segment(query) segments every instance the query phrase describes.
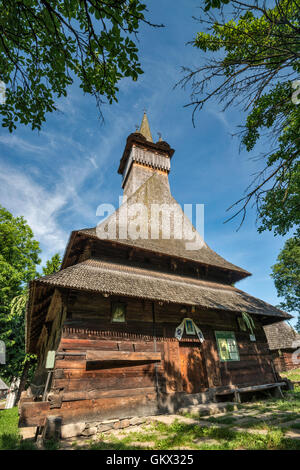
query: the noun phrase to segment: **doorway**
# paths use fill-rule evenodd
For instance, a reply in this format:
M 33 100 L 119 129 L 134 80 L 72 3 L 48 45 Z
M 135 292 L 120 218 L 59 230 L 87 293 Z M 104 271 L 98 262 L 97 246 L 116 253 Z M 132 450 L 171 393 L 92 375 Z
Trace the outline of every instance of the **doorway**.
M 201 343 L 197 342 L 188 342 L 180 341 L 179 345 L 180 359 L 180 369 L 181 373 L 183 390 L 187 393 L 197 393 L 203 391 L 207 388 L 207 378 L 206 369 L 201 348 Z

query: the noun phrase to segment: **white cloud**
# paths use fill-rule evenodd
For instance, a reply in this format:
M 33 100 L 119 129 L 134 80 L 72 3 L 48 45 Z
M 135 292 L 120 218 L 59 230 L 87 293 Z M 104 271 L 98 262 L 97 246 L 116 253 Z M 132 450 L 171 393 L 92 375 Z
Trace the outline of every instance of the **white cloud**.
M 32 154 L 43 154 L 45 150 L 45 146 L 44 145 L 38 146 L 40 145 L 35 145 L 15 135 L 9 134 L 10 135 L 6 135 L 0 136 L 0 141 L 1 143 L 10 147 L 16 150 L 24 152 L 28 152 Z
M 44 254 L 46 257 L 64 249 L 67 237 L 66 233 L 59 225 L 57 221 L 57 212 L 64 207 L 67 201 L 66 197 L 56 191 L 52 193 L 38 184 L 30 177 L 9 166 L 2 166 L 2 170 L 0 174 L 0 196 L 2 205 L 9 209 L 15 216 L 23 216 L 33 231 L 36 239 L 40 241 L 42 245 L 48 248 Z
M 87 158 L 91 163 L 96 170 L 98 167 L 97 163 L 96 162 L 95 156 L 91 156 L 87 157 Z
M 233 128 L 232 123 L 229 123 L 226 116 L 225 112 L 218 110 L 215 109 L 210 106 L 206 108 L 206 112 L 207 112 L 220 121 L 220 123 L 224 126 L 226 130 L 230 131 L 232 133 Z
M 114 158 L 115 146 L 119 144 L 126 130 L 126 123 L 130 113 L 124 112 L 114 118 L 109 128 L 102 127 L 101 132 L 96 132 L 95 138 L 87 139 L 84 145 L 76 140 L 76 127 L 72 133 L 58 126 L 55 131 L 51 130 L 41 131 L 38 138 L 42 145 L 35 145 L 36 135 L 32 134 L 26 130 L 21 138 L 15 135 L 0 136 L 0 141 L 3 145 L 0 178 L 0 202 L 15 216 L 22 215 L 32 229 L 35 237 L 41 243 L 43 262 L 58 251 L 63 252 L 69 235 L 69 230 L 83 228 L 97 223 L 96 210 L 98 205 L 104 196 L 107 200 L 114 198 L 110 187 L 105 186 L 108 180 L 105 170 L 107 163 Z M 23 167 L 11 162 L 5 156 L 6 147 L 14 148 L 15 153 L 24 160 Z M 43 155 L 43 166 L 39 163 Z

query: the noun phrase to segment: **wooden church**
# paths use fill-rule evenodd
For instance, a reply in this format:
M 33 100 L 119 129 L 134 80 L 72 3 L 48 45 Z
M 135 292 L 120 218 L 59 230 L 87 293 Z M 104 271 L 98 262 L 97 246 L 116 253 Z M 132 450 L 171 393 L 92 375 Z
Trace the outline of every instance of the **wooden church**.
M 168 179 L 174 150 L 164 141 L 153 142 L 146 114 L 144 115 L 140 129 L 128 136 L 118 171 L 121 176 L 125 202 L 98 227 L 73 231 L 68 242 L 60 272 L 31 281 L 26 321 L 26 351 L 38 355 L 38 364 L 31 386 L 22 395 L 20 403 L 20 426 L 43 426 L 48 416 L 59 416 L 64 424 L 82 422 L 100 422 L 111 419 L 150 415 L 175 411 L 192 398 L 194 403 L 240 399 L 242 392 L 278 387 L 278 377 L 275 371 L 263 327 L 291 317 L 287 313 L 238 289 L 234 284 L 250 275 L 247 271 L 229 262 L 210 249 L 193 226 L 171 194 Z M 159 209 L 159 216 L 153 225 L 153 209 Z

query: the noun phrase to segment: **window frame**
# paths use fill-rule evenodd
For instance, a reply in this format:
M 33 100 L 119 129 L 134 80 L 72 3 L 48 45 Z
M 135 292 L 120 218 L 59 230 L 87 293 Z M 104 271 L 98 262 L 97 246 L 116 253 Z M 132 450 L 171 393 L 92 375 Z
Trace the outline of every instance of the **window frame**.
M 126 313 L 127 315 L 127 307 L 126 303 L 122 302 L 114 301 L 116 302 L 111 302 L 111 323 L 118 324 L 126 324 L 127 322 Z M 120 306 L 122 306 L 124 309 L 124 321 L 118 321 L 114 320 L 114 308 Z
M 218 351 L 219 359 L 222 362 L 236 362 L 240 361 L 240 356 L 239 352 L 238 345 L 234 331 L 229 331 L 221 330 L 223 331 L 217 330 L 219 331 L 215 331 L 215 335 L 217 346 Z M 230 355 L 230 351 L 229 353 L 229 357 L 228 359 L 224 359 L 223 353 L 221 351 L 219 341 L 221 339 L 226 340 L 226 345 L 228 352 L 229 350 L 227 341 L 229 340 L 227 339 L 233 340 L 235 344 L 235 352 L 234 352 L 237 356 L 237 358 L 231 358 Z

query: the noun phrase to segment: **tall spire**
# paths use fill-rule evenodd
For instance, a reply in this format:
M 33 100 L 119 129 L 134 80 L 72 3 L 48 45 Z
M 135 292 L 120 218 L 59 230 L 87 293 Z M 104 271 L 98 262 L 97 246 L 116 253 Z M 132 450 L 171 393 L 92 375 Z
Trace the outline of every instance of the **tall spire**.
M 145 137 L 147 141 L 153 142 L 149 124 L 146 112 L 145 110 L 144 113 L 142 121 L 139 132 Z

